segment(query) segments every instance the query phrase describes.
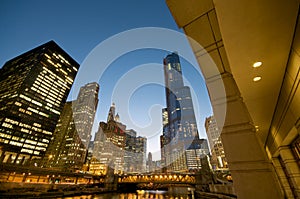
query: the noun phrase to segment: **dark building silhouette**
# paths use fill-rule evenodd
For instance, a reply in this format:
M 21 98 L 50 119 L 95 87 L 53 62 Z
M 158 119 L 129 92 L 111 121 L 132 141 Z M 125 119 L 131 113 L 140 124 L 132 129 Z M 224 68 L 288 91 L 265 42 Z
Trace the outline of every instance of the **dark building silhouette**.
M 5 63 L 0 72 L 0 162 L 19 164 L 29 164 L 30 162 L 37 165 L 44 156 L 54 132 L 56 125 L 78 70 L 79 64 L 73 59 L 61 48 L 54 42 L 54 41 L 50 41 L 11 60 Z

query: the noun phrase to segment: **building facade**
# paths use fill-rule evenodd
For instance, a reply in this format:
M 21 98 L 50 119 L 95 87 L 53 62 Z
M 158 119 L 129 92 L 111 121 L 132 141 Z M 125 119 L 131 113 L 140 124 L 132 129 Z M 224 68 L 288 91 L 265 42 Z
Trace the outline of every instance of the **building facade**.
M 145 137 L 137 136 L 137 132 L 132 129 L 128 130 L 126 130 L 126 135 L 124 159 L 125 166 L 124 167 L 124 172 L 127 173 L 142 173 L 146 171 L 146 156 L 147 140 Z
M 56 125 L 78 70 L 79 64 L 73 59 L 52 40 L 5 63 L 0 72 L 0 144 L 0 162 L 5 163 L 22 164 L 40 164 L 42 159 L 45 155 L 47 149 L 54 132 Z
M 215 119 L 214 116 L 209 116 L 211 117 L 206 118 L 205 122 L 205 126 L 206 132 L 208 139 L 210 147 L 211 154 L 211 158 L 210 161 L 211 165 L 214 170 L 228 168 L 227 159 L 226 161 L 225 153 L 220 134 L 221 134 Z
M 177 53 L 168 54 L 164 61 L 164 71 L 166 94 L 166 100 L 167 108 L 162 110 L 163 120 L 163 136 L 161 137 L 162 149 L 162 160 L 168 171 L 186 171 L 195 169 L 195 165 L 191 159 L 194 157 L 190 154 L 197 154 L 196 150 L 205 149 L 204 151 L 208 151 L 207 145 L 202 138 L 200 141 L 197 127 L 193 104 L 189 87 L 184 86 L 180 61 Z M 200 169 L 201 165 L 197 165 L 197 169 Z M 191 153 L 194 149 L 195 153 Z
M 107 122 L 100 122 L 99 128 L 95 136 L 94 143 L 93 156 L 98 159 L 100 164 L 107 168 L 113 168 L 115 173 L 140 173 L 145 172 L 146 168 L 146 154 L 147 140 L 145 137 L 137 136 L 137 132 L 131 129 L 129 130 L 126 129 L 126 125 L 122 124 L 119 120 L 120 119 L 119 114 L 115 115 L 115 104 L 112 105 L 109 110 Z
M 76 101 L 74 101 L 73 106 L 73 114 L 76 128 L 79 135 L 82 141 L 86 148 L 88 148 L 91 137 L 92 129 L 99 99 L 98 98 L 99 88 L 99 84 L 95 82 L 93 82 L 85 85 L 81 87 L 78 95 Z
M 66 102 L 64 107 L 62 111 L 54 132 L 51 142 L 46 154 L 47 154 L 43 165 L 50 168 L 55 168 L 59 170 L 66 171 L 72 171 L 81 170 L 86 158 L 87 153 L 87 149 L 83 143 L 79 135 L 74 121 L 72 105 L 73 102 Z
M 107 119 L 107 122 L 100 122 L 98 131 L 96 133 L 94 141 L 94 148 L 93 152 L 94 157 L 98 159 L 101 165 L 103 165 L 107 168 L 113 168 L 115 173 L 120 174 L 124 172 L 124 164 L 125 166 L 124 158 L 125 154 L 126 136 L 126 126 L 119 122 L 115 122 L 115 105 L 113 104 L 110 108 Z
M 221 132 L 221 136 L 233 182 L 235 192 L 238 198 L 248 199 L 257 198 L 300 198 L 299 138 L 300 128 L 299 122 L 300 110 L 299 76 L 300 56 L 300 22 L 299 1 L 290 0 L 284 1 L 256 0 L 251 1 L 217 0 L 196 1 L 174 0 L 165 0 L 177 24 L 187 36 L 204 77 L 217 123 Z

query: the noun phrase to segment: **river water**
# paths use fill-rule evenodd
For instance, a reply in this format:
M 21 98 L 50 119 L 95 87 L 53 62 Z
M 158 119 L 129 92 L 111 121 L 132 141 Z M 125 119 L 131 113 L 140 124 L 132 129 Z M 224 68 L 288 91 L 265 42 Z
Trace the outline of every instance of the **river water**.
M 142 191 L 135 193 L 110 193 L 95 195 L 88 195 L 69 197 L 65 197 L 62 199 L 192 199 L 192 197 L 187 195 L 182 195 L 178 194 L 174 195 L 169 193 L 165 191 L 159 191 L 155 190 L 151 191 Z

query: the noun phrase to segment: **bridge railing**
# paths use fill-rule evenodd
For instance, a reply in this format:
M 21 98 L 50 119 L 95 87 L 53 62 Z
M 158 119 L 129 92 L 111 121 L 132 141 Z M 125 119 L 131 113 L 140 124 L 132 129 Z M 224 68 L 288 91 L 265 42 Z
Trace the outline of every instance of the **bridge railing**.
M 129 175 L 119 176 L 118 181 L 118 183 L 162 183 L 175 183 L 190 184 L 194 184 L 196 183 L 196 179 L 194 175 L 184 174 L 178 175 L 180 174 L 156 174 L 154 175 Z

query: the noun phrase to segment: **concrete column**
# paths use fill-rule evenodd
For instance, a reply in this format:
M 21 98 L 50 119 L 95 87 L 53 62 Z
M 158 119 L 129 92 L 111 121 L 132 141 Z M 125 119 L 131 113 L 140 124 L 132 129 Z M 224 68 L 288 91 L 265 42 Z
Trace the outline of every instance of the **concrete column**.
M 280 156 L 282 160 L 283 167 L 285 167 L 286 175 L 288 175 L 287 177 L 289 178 L 288 181 L 291 187 L 293 193 L 296 198 L 299 198 L 300 196 L 300 171 L 299 166 L 290 148 L 291 147 L 285 146 L 284 147 L 280 147 L 279 150 Z
M 238 198 L 245 199 L 258 199 L 273 198 L 271 199 L 283 198 L 278 181 L 271 163 L 268 159 L 259 138 L 257 136 L 255 128 L 246 106 L 241 96 L 238 88 L 232 75 L 228 72 L 225 72 L 218 76 L 215 76 L 206 80 L 207 86 L 209 91 L 214 112 L 217 122 L 222 120 L 225 115 L 221 136 L 228 162 L 229 168 L 232 174 L 234 186 Z M 219 84 L 223 84 L 225 89 L 225 96 L 220 96 L 217 88 Z M 224 109 L 226 110 L 226 114 L 223 113 Z

